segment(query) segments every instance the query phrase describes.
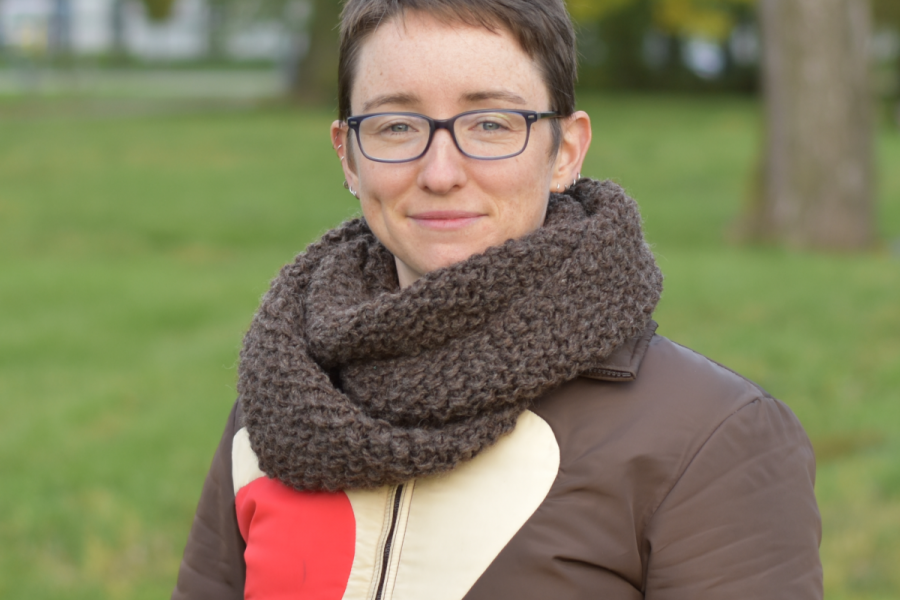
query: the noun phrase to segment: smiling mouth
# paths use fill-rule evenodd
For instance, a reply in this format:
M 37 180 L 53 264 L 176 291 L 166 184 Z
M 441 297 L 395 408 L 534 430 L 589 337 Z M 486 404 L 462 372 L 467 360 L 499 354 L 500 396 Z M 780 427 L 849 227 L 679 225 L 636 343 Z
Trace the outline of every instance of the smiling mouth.
M 409 216 L 415 223 L 427 229 L 447 231 L 460 229 L 464 228 L 485 216 L 485 215 L 478 213 L 462 211 L 432 211 Z

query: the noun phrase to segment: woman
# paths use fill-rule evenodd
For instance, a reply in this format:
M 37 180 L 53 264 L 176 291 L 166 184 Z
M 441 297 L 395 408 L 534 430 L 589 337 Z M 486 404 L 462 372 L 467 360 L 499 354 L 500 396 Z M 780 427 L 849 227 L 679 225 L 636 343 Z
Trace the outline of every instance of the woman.
M 591 138 L 589 115 L 574 109 L 574 36 L 562 0 L 348 0 L 342 17 L 339 89 L 340 117 L 330 131 L 349 189 L 360 201 L 363 217 L 334 229 L 282 270 L 263 302 L 244 341 L 238 383 L 239 397 L 206 481 L 173 598 L 457 599 L 530 598 L 821 598 L 820 520 L 813 493 L 814 461 L 810 444 L 792 412 L 764 391 L 732 372 L 655 334 L 651 315 L 661 292 L 661 277 L 642 235 L 637 207 L 616 185 L 578 178 Z

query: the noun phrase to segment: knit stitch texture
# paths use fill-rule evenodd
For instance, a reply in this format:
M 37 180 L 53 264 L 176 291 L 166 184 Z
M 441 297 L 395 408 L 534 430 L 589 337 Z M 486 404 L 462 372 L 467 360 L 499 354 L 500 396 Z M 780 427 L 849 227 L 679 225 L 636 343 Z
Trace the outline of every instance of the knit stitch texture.
M 662 290 L 662 276 L 643 237 L 637 204 L 614 183 L 583 179 L 563 194 L 551 194 L 545 225 L 532 233 L 489 249 L 462 262 L 428 273 L 406 289 L 398 286 L 394 258 L 360 218 L 332 230 L 281 270 L 262 302 L 244 341 L 239 370 L 238 388 L 252 447 L 264 472 L 301 491 L 374 488 L 446 471 L 478 454 L 514 427 L 518 415 L 540 396 L 596 366 L 626 340 L 645 331 Z

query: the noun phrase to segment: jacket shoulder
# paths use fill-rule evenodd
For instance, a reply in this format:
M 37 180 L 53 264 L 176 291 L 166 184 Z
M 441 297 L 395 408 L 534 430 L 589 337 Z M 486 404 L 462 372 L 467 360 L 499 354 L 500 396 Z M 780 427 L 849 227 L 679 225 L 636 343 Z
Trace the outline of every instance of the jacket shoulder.
M 751 454 L 764 452 L 764 446 L 780 436 L 789 436 L 792 444 L 808 447 L 809 443 L 798 421 L 789 408 L 748 379 L 698 353 L 661 336 L 653 335 L 647 346 L 634 379 L 630 381 L 604 381 L 581 377 L 559 388 L 538 402 L 533 410 L 551 426 L 560 447 L 560 470 L 569 474 L 565 484 L 594 489 L 599 495 L 608 494 L 623 505 L 612 511 L 633 515 L 635 529 L 640 532 L 713 435 L 731 437 Z M 747 436 L 739 426 L 748 411 L 766 416 L 754 422 L 755 434 Z
M 665 384 L 671 391 L 672 396 L 678 399 L 684 409 L 694 402 L 698 403 L 697 408 L 718 408 L 725 411 L 736 410 L 741 406 L 757 398 L 771 398 L 770 394 L 756 383 L 726 366 L 674 341 L 662 336 L 654 335 L 647 347 L 641 366 L 639 377 L 644 379 L 645 384 Z
M 692 585 L 707 585 L 711 578 L 729 579 L 732 591 L 766 569 L 742 572 L 716 561 L 717 569 L 700 572 L 699 567 L 734 542 L 748 549 L 741 557 L 745 562 L 756 549 L 768 552 L 774 546 L 796 549 L 803 558 L 804 592 L 794 597 L 816 597 L 818 518 L 812 487 L 814 472 L 813 453 L 802 427 L 789 408 L 748 379 L 698 353 L 658 335 L 651 336 L 630 381 L 579 377 L 544 397 L 533 410 L 552 428 L 560 449 L 560 474 L 542 510 L 535 514 L 543 531 L 564 528 L 564 523 L 579 522 L 577 536 L 584 537 L 585 561 L 614 571 L 634 587 L 657 599 L 710 597 L 689 592 L 686 582 L 670 574 L 690 565 Z M 688 549 L 697 560 L 689 565 L 670 558 L 663 549 L 698 537 L 700 531 L 705 537 L 702 543 Z M 559 552 L 571 552 L 578 542 L 567 538 L 560 543 Z M 797 523 L 792 527 L 764 516 L 773 512 Z M 802 547 L 785 543 L 783 530 L 802 541 Z M 753 498 L 764 498 L 765 507 L 752 513 Z M 718 530 L 733 535 L 726 541 L 715 537 Z M 772 552 L 773 560 L 784 560 L 784 552 Z M 756 544 L 759 539 L 775 540 L 769 546 Z M 756 586 L 771 593 L 772 586 Z M 671 586 L 672 594 L 659 593 Z M 549 510 L 559 504 L 564 510 Z M 756 538 L 746 533 L 756 529 Z M 679 529 L 677 523 L 692 524 Z
M 638 446 L 660 450 L 670 444 L 677 446 L 690 445 L 689 439 L 700 445 L 727 418 L 752 402 L 765 399 L 767 403 L 781 404 L 758 385 L 728 368 L 688 348 L 652 332 L 642 344 L 630 345 L 627 349 L 629 367 L 614 367 L 619 372 L 630 376 L 609 377 L 610 364 L 622 363 L 622 358 L 614 355 L 609 362 L 598 365 L 579 378 L 554 391 L 539 402 L 537 408 L 539 414 L 558 429 L 558 434 L 568 438 L 579 429 L 578 422 L 591 423 L 590 430 L 596 435 L 606 431 L 629 431 Z

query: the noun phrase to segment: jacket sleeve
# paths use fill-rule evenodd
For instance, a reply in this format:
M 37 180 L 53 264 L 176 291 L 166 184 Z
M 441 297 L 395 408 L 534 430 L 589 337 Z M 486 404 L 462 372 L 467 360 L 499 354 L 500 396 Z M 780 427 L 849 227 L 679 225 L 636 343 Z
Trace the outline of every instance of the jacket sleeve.
M 646 573 L 645 598 L 651 600 L 767 599 L 818 600 L 823 597 L 821 565 L 818 552 L 821 535 L 821 522 L 814 494 L 815 461 L 811 444 L 795 416 L 785 405 L 767 396 L 751 401 L 724 421 L 704 444 L 658 508 L 645 531 L 650 550 Z
M 171 600 L 243 600 L 245 572 L 244 553 L 245 544 L 238 528 L 232 479 L 232 441 L 236 428 L 236 404 L 230 414 L 228 422 L 206 478 L 180 567 L 176 586 Z

